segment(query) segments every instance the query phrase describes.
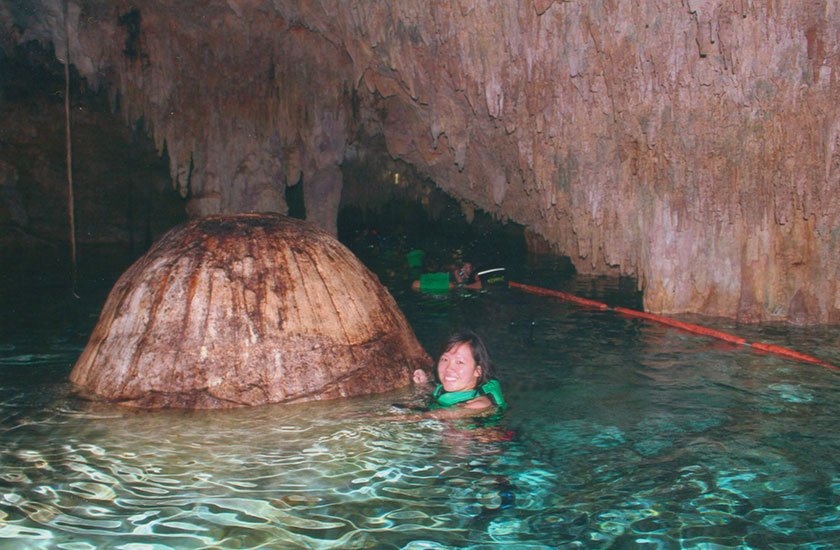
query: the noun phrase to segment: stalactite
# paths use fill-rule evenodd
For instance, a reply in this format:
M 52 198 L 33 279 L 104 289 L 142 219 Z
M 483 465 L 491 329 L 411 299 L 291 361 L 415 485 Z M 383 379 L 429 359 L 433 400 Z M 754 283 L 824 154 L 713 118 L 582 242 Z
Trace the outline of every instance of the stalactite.
M 840 238 L 831 228 L 840 211 L 840 180 L 831 157 L 833 132 L 840 29 L 834 6 L 819 2 L 804 7 L 754 2 L 644 0 L 640 2 L 431 2 L 423 10 L 411 1 L 236 2 L 181 6 L 176 13 L 164 2 L 142 3 L 133 59 L 126 57 L 126 29 L 116 29 L 117 7 L 85 0 L 95 16 L 79 22 L 85 57 L 121 91 L 121 107 L 129 118 L 145 116 L 158 144 L 167 143 L 176 182 L 188 176 L 192 201 L 231 211 L 251 208 L 268 180 L 281 187 L 340 165 L 348 142 L 357 134 L 382 136 L 390 154 L 410 164 L 457 199 L 527 226 L 588 273 L 637 274 L 646 291 L 646 307 L 659 313 L 698 311 L 714 315 L 772 320 L 813 302 L 793 296 L 822 296 L 811 322 L 840 320 L 837 248 Z M 808 251 L 813 274 L 805 280 L 784 259 L 800 248 Z M 800 231 L 789 231 L 790 220 L 813 218 L 814 244 L 802 248 Z M 272 156 L 272 162 L 243 162 L 251 154 Z M 667 221 L 667 240 L 657 223 Z M 765 245 L 779 254 L 759 254 Z

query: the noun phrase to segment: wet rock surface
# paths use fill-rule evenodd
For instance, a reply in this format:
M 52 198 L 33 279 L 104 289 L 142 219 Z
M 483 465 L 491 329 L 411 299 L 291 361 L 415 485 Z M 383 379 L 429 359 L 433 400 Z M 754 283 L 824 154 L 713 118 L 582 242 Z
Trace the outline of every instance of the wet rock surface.
M 137 407 L 219 408 L 334 398 L 387 391 L 409 384 L 415 368 L 428 368 L 431 362 L 390 294 L 353 254 L 327 233 L 309 223 L 278 215 L 246 214 L 200 218 L 171 231 L 121 277 L 110 294 L 88 344 L 69 377 L 86 394 Z

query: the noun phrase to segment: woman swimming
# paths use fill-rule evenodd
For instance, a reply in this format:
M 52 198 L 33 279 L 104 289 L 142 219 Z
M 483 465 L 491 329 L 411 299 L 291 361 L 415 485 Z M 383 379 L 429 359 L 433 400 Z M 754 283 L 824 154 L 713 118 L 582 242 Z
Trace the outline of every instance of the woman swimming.
M 472 331 L 461 331 L 450 336 L 437 363 L 437 375 L 440 382 L 431 395 L 429 406 L 431 410 L 449 409 L 455 412 L 462 411 L 466 413 L 483 411 L 492 407 L 504 410 L 506 406 L 499 383 L 495 378 L 492 365 L 486 348 L 480 337 Z M 426 371 L 419 369 L 414 372 L 414 383 L 424 384 L 430 381 Z

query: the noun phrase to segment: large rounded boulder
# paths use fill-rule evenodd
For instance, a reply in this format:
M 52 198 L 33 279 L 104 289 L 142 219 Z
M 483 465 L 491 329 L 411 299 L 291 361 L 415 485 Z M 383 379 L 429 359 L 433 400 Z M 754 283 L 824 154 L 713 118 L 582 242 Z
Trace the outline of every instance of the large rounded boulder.
M 82 393 L 137 407 L 220 408 L 334 398 L 388 391 L 409 384 L 415 368 L 429 369 L 431 362 L 393 298 L 374 275 L 345 247 L 326 232 L 309 223 L 279 215 L 247 214 L 201 218 L 173 229 L 122 275 L 109 295 L 90 339 L 69 377 Z

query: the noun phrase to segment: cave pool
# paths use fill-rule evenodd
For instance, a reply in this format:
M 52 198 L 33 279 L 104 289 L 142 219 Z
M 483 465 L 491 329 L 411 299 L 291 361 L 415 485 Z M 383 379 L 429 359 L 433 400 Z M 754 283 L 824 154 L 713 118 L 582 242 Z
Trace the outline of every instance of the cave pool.
M 487 341 L 511 408 L 501 419 L 454 422 L 388 419 L 422 397 L 411 389 L 366 398 L 224 411 L 137 411 L 79 400 L 70 393 L 67 377 L 89 335 L 113 278 L 80 279 L 79 300 L 58 292 L 24 292 L 5 297 L 0 322 L 0 549 L 86 550 L 243 549 L 645 549 L 832 549 L 840 540 L 840 372 L 759 353 L 645 321 L 592 310 L 511 289 L 454 295 L 446 299 L 400 291 L 397 279 L 382 274 L 426 349 L 434 355 L 450 330 L 473 326 Z M 737 325 L 729 320 L 693 320 L 749 339 L 785 346 L 839 364 L 837 328 Z M 638 297 L 616 280 L 566 277 L 538 262 L 509 275 L 521 282 L 554 288 L 617 305 L 638 308 Z

